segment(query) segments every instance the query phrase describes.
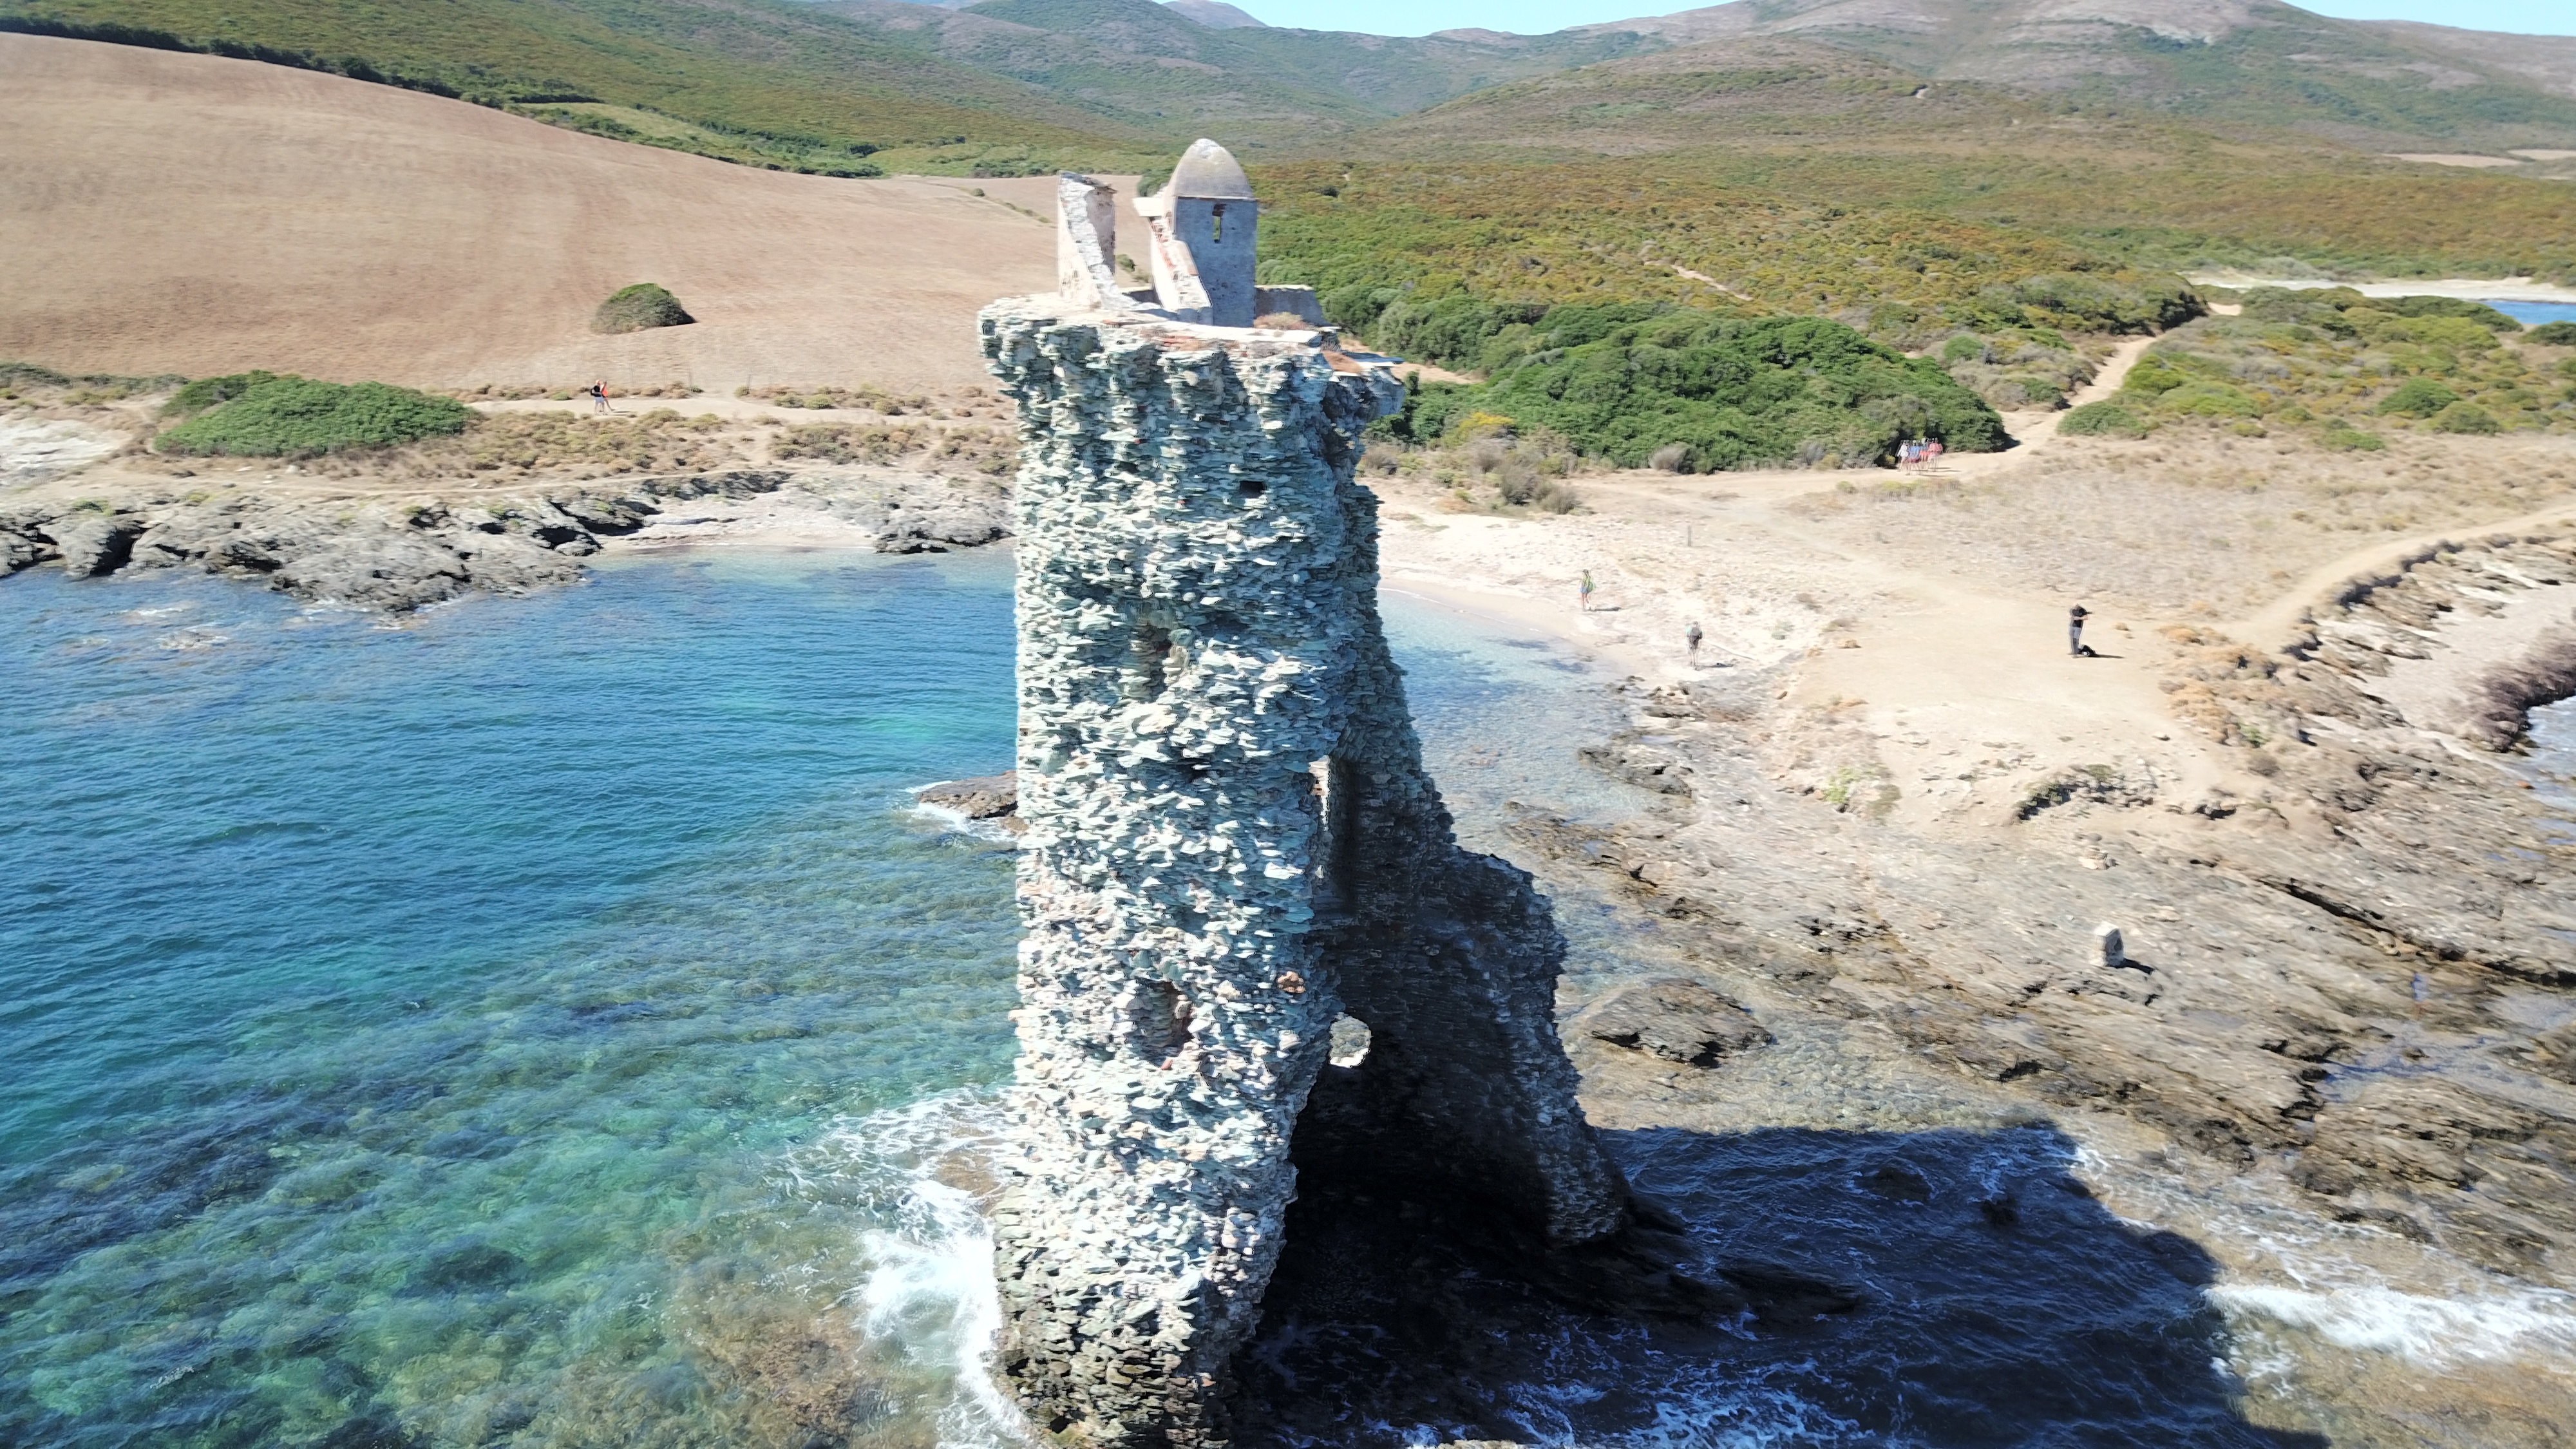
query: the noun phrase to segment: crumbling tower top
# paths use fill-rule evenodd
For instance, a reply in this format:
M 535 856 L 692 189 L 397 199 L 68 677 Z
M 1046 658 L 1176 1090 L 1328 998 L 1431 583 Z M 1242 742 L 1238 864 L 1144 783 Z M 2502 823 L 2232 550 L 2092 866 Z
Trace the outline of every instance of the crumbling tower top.
M 1316 327 L 1324 318 L 1310 287 L 1259 287 L 1254 280 L 1260 205 L 1242 167 L 1222 145 L 1204 137 L 1190 145 L 1161 191 L 1134 203 L 1149 232 L 1150 291 L 1125 291 L 1116 280 L 1115 195 L 1102 183 L 1074 173 L 1061 174 L 1059 226 L 1060 292 L 1081 306 L 1103 310 L 1145 310 L 1169 320 L 1218 327 L 1250 327 L 1259 317 L 1287 312 Z

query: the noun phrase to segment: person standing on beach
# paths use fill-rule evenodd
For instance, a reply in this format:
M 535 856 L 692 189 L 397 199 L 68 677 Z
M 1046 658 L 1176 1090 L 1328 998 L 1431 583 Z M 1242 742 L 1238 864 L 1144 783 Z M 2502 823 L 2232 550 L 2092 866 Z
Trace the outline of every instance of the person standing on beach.
M 1578 589 L 1581 609 L 1587 613 L 1590 609 L 1590 599 L 1594 592 L 1596 585 L 1587 569 L 1581 573 Z
M 1696 662 L 1696 655 L 1704 636 L 1700 624 L 1695 619 L 1689 623 L 1685 636 L 1688 654 L 1692 662 Z
M 2079 604 L 2070 609 L 2068 635 L 2071 656 L 2082 657 L 2088 652 L 2080 639 L 2088 615 L 2088 610 Z
M 608 397 L 604 380 L 596 380 L 589 391 L 594 401 L 594 413 L 605 413 L 609 411 Z

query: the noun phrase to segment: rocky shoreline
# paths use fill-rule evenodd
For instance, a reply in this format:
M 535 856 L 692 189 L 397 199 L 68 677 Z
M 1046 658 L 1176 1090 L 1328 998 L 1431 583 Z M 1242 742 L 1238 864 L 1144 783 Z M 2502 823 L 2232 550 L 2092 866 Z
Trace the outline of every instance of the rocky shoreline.
M 2427 551 L 2406 569 L 2347 588 L 2285 657 L 2200 638 L 2171 689 L 2177 712 L 2240 748 L 2261 789 L 2183 793 L 2148 772 L 2107 765 L 2025 800 L 1983 835 L 1932 837 L 1869 820 L 1866 807 L 1827 809 L 1776 786 L 1782 756 L 1817 726 L 1770 712 L 1768 672 L 1715 686 L 1630 687 L 1639 727 L 1592 755 L 1606 769 L 1664 794 L 1668 808 L 1608 829 L 1533 814 L 1512 827 L 1522 844 L 1678 926 L 1700 978 L 1729 999 L 1785 996 L 1801 1008 L 1888 1027 L 1915 1050 L 2055 1107 L 2123 1113 L 2232 1169 L 2280 1173 L 2328 1220 L 2368 1223 L 2531 1283 L 2567 1283 L 2576 1259 L 2576 999 L 2576 842 L 2565 809 L 2490 756 L 2520 736 L 2524 709 L 2576 692 L 2576 646 L 2556 623 L 2461 686 L 2483 706 L 2450 732 L 2421 727 L 2371 692 L 2396 662 L 2440 653 L 2444 618 L 2506 609 L 2518 593 L 2576 589 L 2576 540 L 2511 537 Z
M 1009 496 L 1001 486 L 879 468 L 733 469 L 611 479 L 514 493 L 408 496 L 265 491 L 238 485 L 182 492 L 127 490 L 121 496 L 0 499 L 0 577 L 50 562 L 75 578 L 94 578 L 131 570 L 186 568 L 258 582 L 299 599 L 402 613 L 476 592 L 515 594 L 579 580 L 584 558 L 643 534 L 660 543 L 687 541 L 694 519 L 676 516 L 676 505 L 756 502 L 832 526 L 835 544 L 863 543 L 880 553 L 912 553 L 989 544 L 1009 535 Z

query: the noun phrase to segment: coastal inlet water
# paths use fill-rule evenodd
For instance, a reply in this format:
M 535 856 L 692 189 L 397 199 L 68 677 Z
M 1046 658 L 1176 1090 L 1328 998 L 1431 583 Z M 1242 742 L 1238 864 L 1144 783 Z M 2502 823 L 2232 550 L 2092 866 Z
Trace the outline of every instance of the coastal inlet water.
M 1012 745 L 1009 559 L 710 552 L 612 562 L 586 587 L 444 607 L 398 628 L 215 580 L 165 575 L 73 583 L 48 570 L 0 584 L 0 1063 L 0 1445 L 19 1446 L 706 1446 L 1009 1446 L 1023 1440 L 981 1365 L 995 1320 L 980 1205 L 1011 1047 L 1010 855 L 913 809 L 910 787 L 1003 767 Z M 1606 1330 L 1462 1272 L 1455 1291 L 1518 1345 L 1427 1390 L 1353 1333 L 1298 1324 L 1267 1345 L 1258 1384 L 1287 1442 L 1405 1446 L 1496 1423 L 1532 1445 L 2279 1444 L 2236 1421 L 2198 1250 L 2107 1216 L 2067 1184 L 2072 1144 L 2028 1130 L 1901 1135 L 1775 1130 L 1737 1140 L 1622 1133 L 1622 1159 L 1724 1251 L 1859 1286 L 1867 1304 L 1828 1330 L 1724 1329 L 1686 1340 Z M 1472 839 L 1493 847 L 1507 800 L 1604 815 L 1636 803 L 1578 768 L 1570 746 L 1616 725 L 1598 677 L 1555 645 L 1393 595 L 1388 618 L 1432 762 Z M 2010 1253 L 1977 1248 L 1998 1200 L 2020 1204 Z M 1609 928 L 1570 920 L 1581 950 L 1616 950 Z
M 2576 304 L 2569 303 L 2490 299 L 2485 304 L 2528 326 L 2536 326 L 2557 321 L 2576 321 Z
M 612 564 L 588 587 L 440 608 L 400 629 L 216 580 L 171 576 L 73 583 L 48 570 L 1 586 L 0 1062 L 0 1444 L 35 1445 L 800 1444 L 855 1420 L 879 1443 L 1006 1440 L 972 1359 L 991 1328 L 971 1160 L 1010 1058 L 1010 856 L 913 811 L 909 786 L 1007 767 L 1013 738 L 1010 560 L 717 553 Z M 1471 660 L 1465 624 L 1428 611 L 1401 633 L 1467 799 L 1601 789 L 1516 725 L 1522 707 L 1605 729 L 1608 706 L 1574 665 L 1525 647 Z

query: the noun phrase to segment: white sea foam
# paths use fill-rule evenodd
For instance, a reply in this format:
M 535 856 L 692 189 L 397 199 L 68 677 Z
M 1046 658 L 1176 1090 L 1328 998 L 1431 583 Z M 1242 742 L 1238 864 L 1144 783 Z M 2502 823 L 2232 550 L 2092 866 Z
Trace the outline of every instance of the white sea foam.
M 997 1100 L 988 1092 L 958 1091 L 869 1115 L 836 1131 L 821 1145 L 822 1160 L 809 1155 L 789 1167 L 801 1177 L 820 1169 L 856 1188 L 879 1207 L 884 1225 L 861 1236 L 870 1270 L 851 1295 L 860 1328 L 870 1340 L 902 1344 L 906 1356 L 951 1374 L 952 1392 L 937 1414 L 940 1449 L 1013 1449 L 1033 1442 L 1025 1417 L 1000 1386 L 992 1360 L 1002 1318 L 992 1265 L 993 1241 L 979 1196 L 941 1175 L 985 1178 L 999 1145 L 1002 1116 Z
M 2210 1300 L 2233 1318 L 2259 1317 L 2312 1332 L 2342 1348 L 2386 1353 L 2429 1368 L 2466 1360 L 2495 1360 L 2538 1351 L 2576 1352 L 2576 1294 L 2536 1288 L 2496 1294 L 2451 1298 L 2417 1295 L 2375 1285 L 2314 1290 L 2274 1286 L 2232 1285 L 2209 1289 Z

